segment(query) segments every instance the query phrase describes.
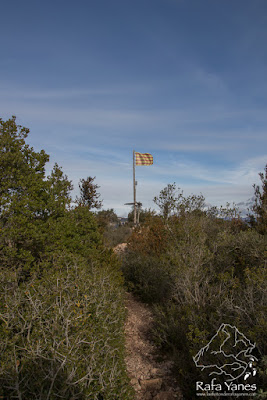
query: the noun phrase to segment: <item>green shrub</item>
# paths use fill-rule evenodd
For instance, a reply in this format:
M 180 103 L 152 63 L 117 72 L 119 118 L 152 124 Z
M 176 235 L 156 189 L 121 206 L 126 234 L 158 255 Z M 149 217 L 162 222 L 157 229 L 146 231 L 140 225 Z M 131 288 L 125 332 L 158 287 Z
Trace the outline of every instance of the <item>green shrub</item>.
M 4 286 L 0 301 L 1 306 L 0 341 L 1 362 L 0 367 L 0 394 L 5 398 L 14 397 L 22 399 L 92 399 L 118 400 L 131 398 L 124 362 L 124 335 L 123 331 L 125 312 L 121 274 L 114 268 L 91 264 L 90 267 L 84 260 L 69 256 L 55 256 L 52 265 L 42 265 L 43 275 L 41 279 L 34 276 L 23 284 L 18 284 L 16 272 L 1 271 L 1 276 Z
M 175 362 L 175 372 L 186 399 L 195 399 L 195 380 L 204 380 L 205 374 L 194 365 L 193 358 L 203 346 L 207 344 L 223 322 L 234 325 L 257 345 L 257 353 L 260 364 L 266 352 L 267 332 L 266 318 L 267 304 L 266 238 L 253 230 L 234 224 L 234 230 L 232 221 L 215 218 L 210 214 L 195 211 L 169 216 L 164 225 L 156 219 L 139 234 L 137 232 L 130 237 L 129 250 L 125 255 L 123 270 L 128 286 L 142 298 L 155 304 L 154 339 L 161 348 L 171 354 Z M 259 387 L 263 387 L 266 376 L 263 367 L 261 377 L 257 376 Z
M 104 243 L 106 247 L 112 248 L 121 243 L 126 243 L 131 234 L 132 230 L 128 225 L 115 226 L 109 225 L 108 227 L 107 225 L 103 233 L 103 237 Z
M 15 117 L 5 122 L 0 118 L 0 279 L 1 283 L 0 302 L 0 396 L 7 398 L 50 400 L 59 399 L 126 400 L 131 398 L 124 362 L 124 340 L 123 329 L 125 313 L 121 272 L 118 271 L 118 262 L 112 251 L 105 248 L 94 216 L 90 211 L 91 203 L 81 202 L 74 208 L 70 208 L 70 197 L 71 183 L 56 163 L 49 177 L 45 177 L 45 165 L 50 157 L 42 150 L 36 153 L 25 141 L 30 130 L 17 125 Z M 90 193 L 92 200 L 95 193 Z
M 131 290 L 141 298 L 145 303 L 154 303 L 163 302 L 170 297 L 171 289 L 171 285 L 170 276 L 161 261 L 155 257 L 142 257 L 133 253 L 129 253 L 125 258 L 122 267 L 123 274 L 130 290 Z

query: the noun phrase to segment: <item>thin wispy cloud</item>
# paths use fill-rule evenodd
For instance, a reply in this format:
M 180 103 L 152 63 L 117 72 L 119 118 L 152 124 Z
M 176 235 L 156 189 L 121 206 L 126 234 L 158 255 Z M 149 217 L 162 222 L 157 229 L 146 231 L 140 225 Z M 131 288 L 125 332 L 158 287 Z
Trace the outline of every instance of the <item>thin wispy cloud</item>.
M 63 9 L 56 2 L 35 8 L 23 3 L 17 4 L 15 9 L 9 1 L 2 6 L 3 15 L 12 15 L 12 31 L 8 19 L 1 20 L 0 39 L 2 54 L 0 65 L 0 117 L 5 119 L 15 114 L 20 125 L 29 127 L 31 131 L 28 142 L 38 150 L 43 148 L 52 156 L 46 171 L 57 161 L 72 180 L 77 194 L 79 179 L 94 175 L 101 186 L 105 207 L 113 207 L 124 213 L 132 195 L 132 151 L 149 152 L 154 156 L 154 166 L 137 170 L 138 198 L 147 207 L 153 206 L 152 198 L 167 184 L 174 181 L 189 194 L 203 192 L 211 203 L 237 202 L 246 201 L 252 194 L 252 184 L 259 182 L 258 174 L 265 166 L 267 142 L 267 82 L 266 71 L 267 7 L 265 3 L 245 0 L 223 3 L 206 0 L 181 2 L 169 0 L 127 2 L 119 0 L 77 4 L 66 0 Z
M 8 114 L 11 107 L 21 118 L 27 118 L 32 117 L 34 120 L 39 119 L 47 120 L 48 117 L 51 122 L 64 123 L 74 123 L 79 125 L 94 126 L 100 126 L 106 128 L 126 127 L 128 131 L 136 128 L 143 129 L 155 129 L 165 134 L 164 129 L 173 129 L 189 127 L 198 123 L 202 124 L 205 123 L 210 124 L 215 122 L 226 123 L 238 121 L 243 118 L 246 119 L 250 118 L 254 121 L 263 122 L 267 121 L 265 110 L 261 109 L 247 109 L 219 108 L 215 106 L 198 107 L 197 109 L 187 107 L 183 108 L 158 110 L 140 110 L 136 107 L 131 109 L 122 106 L 97 108 L 91 105 L 86 106 L 74 107 L 48 103 L 42 104 L 38 104 L 25 100 L 21 102 L 16 99 L 13 101 L 4 101 L 4 96 L 0 95 L 3 103 L 2 107 L 2 113 Z M 207 129 L 211 130 L 210 125 Z
M 31 87 L 23 87 L 21 84 L 20 87 L 15 86 L 12 82 L 9 83 L 0 81 L 0 90 L 1 96 L 7 97 L 9 99 L 15 99 L 22 98 L 28 100 L 57 100 L 79 98 L 93 97 L 97 96 L 101 97 L 110 96 L 123 96 L 131 94 L 134 95 L 146 94 L 150 91 L 154 91 L 153 86 L 145 83 L 141 84 L 118 84 L 103 86 L 102 84 L 88 88 L 80 87 L 70 87 L 47 89 L 49 88 Z

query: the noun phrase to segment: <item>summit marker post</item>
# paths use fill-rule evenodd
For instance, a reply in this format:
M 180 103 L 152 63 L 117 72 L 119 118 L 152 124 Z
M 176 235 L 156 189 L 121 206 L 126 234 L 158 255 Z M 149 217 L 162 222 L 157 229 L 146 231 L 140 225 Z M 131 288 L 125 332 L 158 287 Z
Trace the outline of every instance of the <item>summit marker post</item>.
M 134 211 L 134 225 L 136 225 L 136 189 L 135 172 L 135 150 L 133 150 L 133 195 Z
M 137 183 L 135 179 L 135 166 L 143 166 L 152 165 L 153 163 L 153 156 L 149 153 L 143 153 L 135 152 L 135 150 L 133 150 L 133 195 L 134 199 L 133 203 L 134 207 L 134 224 L 136 227 L 137 221 L 136 215 L 137 211 L 136 192 L 136 187 Z M 142 203 L 137 203 L 140 204 Z M 139 221 L 139 216 L 138 219 Z

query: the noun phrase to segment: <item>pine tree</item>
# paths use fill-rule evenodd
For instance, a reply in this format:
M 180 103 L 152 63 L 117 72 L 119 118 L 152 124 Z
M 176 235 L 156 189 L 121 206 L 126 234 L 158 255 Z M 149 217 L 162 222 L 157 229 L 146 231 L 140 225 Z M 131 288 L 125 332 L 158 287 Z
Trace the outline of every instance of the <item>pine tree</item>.
M 254 188 L 255 200 L 254 204 L 252 208 L 256 216 L 256 224 L 258 231 L 262 234 L 263 234 L 267 233 L 267 163 L 265 167 L 264 173 L 259 173 L 260 179 L 261 179 L 262 187 L 258 185 L 253 185 Z

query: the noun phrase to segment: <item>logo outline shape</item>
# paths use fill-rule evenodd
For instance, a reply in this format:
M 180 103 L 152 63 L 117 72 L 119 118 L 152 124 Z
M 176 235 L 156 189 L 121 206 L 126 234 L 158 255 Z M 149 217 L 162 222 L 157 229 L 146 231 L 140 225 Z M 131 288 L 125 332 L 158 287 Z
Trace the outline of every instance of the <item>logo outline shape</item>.
M 201 368 L 202 371 L 206 369 L 211 369 L 209 376 L 221 376 L 223 375 L 227 377 L 226 382 L 232 382 L 240 378 L 244 375 L 244 380 L 246 380 L 251 376 L 255 377 L 256 373 L 256 369 L 253 364 L 254 362 L 259 360 L 255 356 L 250 353 L 256 348 L 256 344 L 252 342 L 233 325 L 222 323 L 217 331 L 210 340 L 207 345 L 201 348 L 197 354 L 193 358 L 195 364 L 197 368 Z M 233 362 L 225 364 L 221 366 L 214 364 L 202 365 L 204 364 L 199 364 L 200 358 L 204 355 L 206 351 L 210 350 L 211 345 L 222 331 L 226 336 L 225 340 L 221 343 L 219 347 L 219 351 L 211 350 L 210 354 L 214 355 L 221 354 L 225 357 L 225 359 L 233 360 Z M 231 339 L 231 335 L 226 329 L 234 331 L 234 347 L 236 347 L 238 343 L 243 343 L 245 350 L 239 351 L 236 355 L 231 353 L 227 354 L 225 352 L 223 349 L 224 344 Z M 240 368 L 241 373 L 235 376 L 230 373 L 228 373 L 223 369 L 228 366 L 228 367 L 232 367 L 232 371 L 238 371 Z M 241 360 L 238 358 L 241 354 L 248 362 Z M 212 368 L 220 369 L 220 372 L 212 371 Z

